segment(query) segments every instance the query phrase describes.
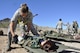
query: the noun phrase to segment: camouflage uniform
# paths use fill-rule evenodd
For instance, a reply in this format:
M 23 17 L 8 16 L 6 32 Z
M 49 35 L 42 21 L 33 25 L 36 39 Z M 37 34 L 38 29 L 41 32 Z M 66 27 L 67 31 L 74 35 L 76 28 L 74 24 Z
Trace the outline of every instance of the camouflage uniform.
M 58 33 L 62 33 L 63 31 L 63 27 L 62 29 L 63 24 L 62 19 L 59 19 L 59 20 L 56 26 Z
M 33 18 L 33 14 L 29 11 L 27 16 L 24 18 L 20 15 L 20 12 L 21 8 L 19 8 L 15 13 L 12 18 L 10 22 L 14 22 L 13 30 L 14 32 L 18 23 L 19 25 L 21 30 L 21 34 L 22 32 L 24 35 L 25 31 L 25 25 L 30 22 L 32 22 Z M 8 34 L 8 45 L 7 50 L 11 47 L 12 35 L 10 31 L 10 27 L 8 30 L 7 36 Z M 30 30 L 31 30 L 31 32 L 35 35 L 39 35 L 33 25 L 32 23 L 31 27 L 32 26 Z
M 70 26 L 69 22 L 66 24 L 67 28 L 67 33 L 70 34 L 71 32 L 71 27 L 70 29 L 71 25 Z
M 74 33 L 78 33 L 78 26 L 79 28 L 77 21 L 73 21 L 73 26 L 72 24 Z

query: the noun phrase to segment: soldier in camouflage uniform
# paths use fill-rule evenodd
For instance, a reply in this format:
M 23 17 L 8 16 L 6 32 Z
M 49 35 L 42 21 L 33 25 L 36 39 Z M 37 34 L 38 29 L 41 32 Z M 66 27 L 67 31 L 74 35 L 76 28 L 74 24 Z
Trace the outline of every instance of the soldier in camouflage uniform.
M 32 20 L 33 22 L 33 17 L 34 17 L 32 13 L 28 8 L 27 4 L 22 4 L 20 7 L 15 13 L 12 18 L 10 22 L 8 33 L 7 36 L 8 34 L 8 45 L 6 51 L 10 51 L 11 49 L 11 42 L 15 42 L 14 40 L 15 34 L 15 30 L 18 23 L 22 32 L 22 37 L 24 35 L 25 31 L 28 32 L 31 30 L 31 32 L 35 35 L 39 35 L 33 25 Z M 27 26 L 27 30 L 24 29 L 26 29 L 25 26 L 26 25 Z
M 78 21 L 73 21 L 72 27 L 73 25 L 73 31 L 74 33 L 78 33 L 78 30 L 79 26 L 77 22 Z
M 59 18 L 59 20 L 56 26 L 58 33 L 62 33 L 63 31 L 63 25 L 64 25 L 61 18 L 60 20 Z
M 71 32 L 71 27 L 70 29 L 71 25 L 70 26 L 69 22 L 66 24 L 67 28 L 67 33 L 70 34 Z

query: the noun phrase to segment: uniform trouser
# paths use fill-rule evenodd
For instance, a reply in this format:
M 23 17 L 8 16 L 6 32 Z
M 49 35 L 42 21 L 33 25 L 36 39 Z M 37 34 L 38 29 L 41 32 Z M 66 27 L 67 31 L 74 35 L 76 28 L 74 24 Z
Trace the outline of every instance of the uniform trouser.
M 8 46 L 6 47 L 10 48 L 11 46 L 12 36 L 10 31 L 8 34 Z
M 76 27 L 75 29 L 75 33 L 78 33 L 78 29 Z
M 11 46 L 12 39 L 12 35 L 10 31 L 10 27 L 8 30 L 7 37 L 8 35 L 8 43 L 7 47 L 10 48 Z M 13 31 L 14 31 L 16 27 L 17 26 L 13 27 Z
M 78 32 L 77 28 L 73 28 L 72 30 L 73 34 L 75 33 L 79 33 Z
M 58 28 L 57 31 L 58 29 L 58 33 L 62 33 L 62 28 Z
M 8 34 L 8 47 L 11 47 L 12 35 L 9 29 Z M 32 24 L 31 31 L 33 34 L 34 35 L 38 35 L 39 37 L 39 34 L 38 34 L 36 29 L 35 29 L 33 25 Z M 23 27 L 19 28 L 23 31 L 21 32 L 25 32 L 22 30 L 25 30 L 25 28 Z M 15 28 L 14 29 L 15 31 Z
M 69 35 L 71 32 L 71 31 L 68 27 L 67 32 Z

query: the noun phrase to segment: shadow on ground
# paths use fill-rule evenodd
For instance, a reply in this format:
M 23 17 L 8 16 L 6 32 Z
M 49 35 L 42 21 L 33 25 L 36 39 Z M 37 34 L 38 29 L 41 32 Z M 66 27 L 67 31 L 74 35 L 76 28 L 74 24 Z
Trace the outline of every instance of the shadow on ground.
M 58 53 L 80 53 L 80 52 L 71 51 L 65 50 L 62 51 Z

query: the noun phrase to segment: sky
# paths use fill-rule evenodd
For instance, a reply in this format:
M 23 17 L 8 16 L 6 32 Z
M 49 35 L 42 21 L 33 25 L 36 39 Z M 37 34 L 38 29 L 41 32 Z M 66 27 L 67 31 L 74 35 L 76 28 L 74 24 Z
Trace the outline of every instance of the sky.
M 65 25 L 68 21 L 71 25 L 73 21 L 77 21 L 80 26 L 80 0 L 0 0 L 0 20 L 6 18 L 10 18 L 11 19 L 16 10 L 19 8 L 21 3 L 27 3 L 27 4 L 29 8 L 33 14 L 33 15 L 37 14 L 39 15 L 33 18 L 33 23 L 40 26 L 57 27 L 56 26 L 56 25 L 59 19 L 61 18 L 64 24 L 65 22 Z

